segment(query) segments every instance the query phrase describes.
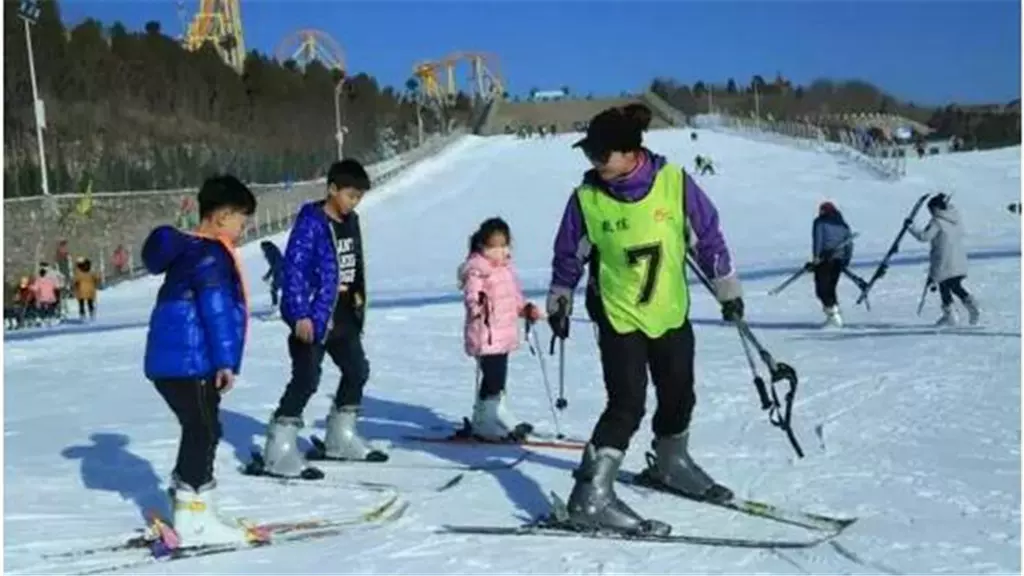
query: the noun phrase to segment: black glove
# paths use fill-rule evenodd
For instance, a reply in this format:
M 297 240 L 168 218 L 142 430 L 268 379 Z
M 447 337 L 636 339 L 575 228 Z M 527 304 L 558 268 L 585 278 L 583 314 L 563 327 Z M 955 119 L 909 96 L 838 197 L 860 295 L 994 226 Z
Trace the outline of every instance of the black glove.
M 908 218 L 904 220 L 904 226 L 907 227 L 911 227 L 913 224 L 913 220 L 909 218 Z
M 805 264 L 803 268 L 806 272 L 813 272 L 817 266 L 816 262 L 811 261 L 806 263 Z
M 744 311 L 744 304 L 742 298 L 735 298 L 735 299 L 724 302 L 721 305 L 722 316 L 723 320 L 732 322 L 743 319 Z
M 548 322 L 554 336 L 563 340 L 569 338 L 571 307 L 571 297 L 564 294 L 549 293 L 547 301 L 547 306 Z

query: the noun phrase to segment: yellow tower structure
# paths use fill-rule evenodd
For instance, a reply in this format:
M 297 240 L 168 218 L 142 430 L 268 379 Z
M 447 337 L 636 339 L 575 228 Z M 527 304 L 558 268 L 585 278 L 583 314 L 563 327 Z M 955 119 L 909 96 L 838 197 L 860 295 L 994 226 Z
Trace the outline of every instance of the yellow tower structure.
M 183 38 L 183 44 L 187 50 L 194 51 L 202 47 L 206 42 L 210 42 L 224 61 L 241 74 L 243 69 L 246 51 L 240 13 L 240 0 L 200 0 L 198 10 L 188 25 Z M 179 2 L 179 10 L 184 10 L 183 2 Z
M 413 68 L 413 75 L 418 79 L 422 95 L 429 101 L 441 104 L 451 104 L 458 92 L 458 83 L 456 77 L 456 69 L 459 63 L 469 64 L 470 94 L 483 100 L 504 99 L 505 83 L 497 70 L 497 60 L 494 56 L 479 52 L 456 52 L 437 60 L 418 62 Z M 443 80 L 439 76 L 439 72 L 444 74 Z

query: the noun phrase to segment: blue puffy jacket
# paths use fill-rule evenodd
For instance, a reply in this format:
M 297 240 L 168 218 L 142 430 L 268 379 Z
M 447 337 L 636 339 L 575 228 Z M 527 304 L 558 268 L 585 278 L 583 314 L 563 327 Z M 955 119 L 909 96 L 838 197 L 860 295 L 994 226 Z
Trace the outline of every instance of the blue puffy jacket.
M 822 260 L 840 260 L 844 266 L 848 265 L 852 258 L 854 246 L 852 240 L 839 249 L 834 250 L 853 234 L 839 211 L 817 216 L 812 224 L 812 250 L 815 258 Z
M 321 341 L 327 337 L 338 295 L 339 275 L 335 241 L 328 217 L 323 210 L 323 201 L 307 203 L 301 208 L 291 231 L 284 255 L 281 312 L 282 319 L 292 328 L 299 319 L 309 318 L 313 321 L 315 341 Z M 354 212 L 348 218 L 359 218 Z
M 145 375 L 149 380 L 206 378 L 225 368 L 231 368 L 236 374 L 240 371 L 247 327 L 248 313 L 244 287 L 229 247 L 217 240 L 184 233 L 171 226 L 161 226 L 151 232 L 143 244 L 142 259 L 148 271 L 154 274 L 165 273 L 150 319 L 145 354 Z

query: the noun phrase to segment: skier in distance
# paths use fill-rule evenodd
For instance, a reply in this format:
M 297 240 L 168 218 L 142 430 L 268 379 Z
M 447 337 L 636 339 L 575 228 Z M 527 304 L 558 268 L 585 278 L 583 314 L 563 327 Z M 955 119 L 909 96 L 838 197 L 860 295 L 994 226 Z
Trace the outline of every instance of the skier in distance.
M 819 206 L 818 215 L 814 220 L 812 226 L 812 243 L 813 261 L 804 266 L 814 274 L 815 293 L 821 304 L 826 318 L 825 326 L 841 327 L 843 323 L 837 297 L 837 285 L 844 269 L 849 266 L 853 252 L 852 233 L 842 214 L 832 201 L 824 201 Z
M 913 237 L 922 242 L 930 242 L 930 253 L 929 280 L 938 287 L 942 306 L 942 315 L 935 324 L 939 326 L 955 326 L 959 320 L 953 305 L 953 295 L 959 298 L 968 312 L 970 325 L 976 325 L 980 318 L 980 309 L 975 298 L 963 288 L 962 283 L 968 273 L 968 263 L 966 251 L 963 241 L 964 229 L 959 211 L 950 202 L 945 194 L 940 193 L 929 199 L 927 206 L 932 218 L 923 229 L 919 230 L 914 227 L 912 221 L 908 219 L 908 231 Z
M 643 518 L 617 497 L 613 486 L 630 441 L 644 416 L 648 367 L 653 379 L 659 405 L 653 418 L 655 465 L 647 472 L 667 486 L 705 500 L 729 501 L 733 492 L 715 481 L 693 461 L 688 451 L 690 423 L 694 404 L 694 334 L 688 318 L 690 295 L 685 268 L 687 248 L 693 246 L 699 267 L 712 281 L 726 321 L 743 318 L 742 291 L 719 223 L 718 210 L 688 173 L 642 146 L 642 135 L 651 121 L 651 110 L 640 103 L 605 110 L 592 118 L 585 137 L 572 146 L 581 148 L 592 166 L 568 200 L 554 243 L 553 272 L 546 305 L 552 331 L 557 338 L 568 339 L 574 289 L 588 264 L 590 273 L 584 304 L 596 327 L 607 402 L 574 474 L 575 484 L 567 504 L 571 521 L 578 524 L 628 533 L 668 534 L 670 527 L 661 521 Z

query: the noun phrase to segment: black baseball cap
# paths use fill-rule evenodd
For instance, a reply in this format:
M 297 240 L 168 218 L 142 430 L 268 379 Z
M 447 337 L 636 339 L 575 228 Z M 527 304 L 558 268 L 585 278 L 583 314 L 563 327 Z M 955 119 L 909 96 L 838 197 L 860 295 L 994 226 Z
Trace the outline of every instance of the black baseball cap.
M 580 148 L 589 155 L 607 153 L 615 151 L 628 151 L 640 149 L 642 145 L 642 127 L 638 125 L 635 119 L 627 115 L 621 107 L 607 109 L 597 114 L 590 120 L 585 137 L 574 143 L 572 148 Z

